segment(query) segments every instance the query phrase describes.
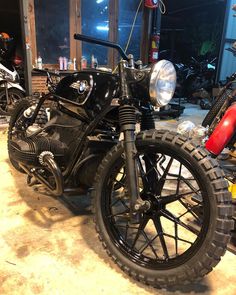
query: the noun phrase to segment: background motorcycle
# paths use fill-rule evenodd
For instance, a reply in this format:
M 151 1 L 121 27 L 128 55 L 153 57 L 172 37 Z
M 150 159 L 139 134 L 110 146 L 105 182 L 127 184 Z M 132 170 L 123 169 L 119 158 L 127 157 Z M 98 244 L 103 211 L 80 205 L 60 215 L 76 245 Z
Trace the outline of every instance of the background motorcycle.
M 236 158 L 234 152 L 235 151 L 236 137 L 236 92 L 235 86 L 236 80 L 236 73 L 234 73 L 228 80 L 227 84 L 224 86 L 209 112 L 204 119 L 202 125 L 207 128 L 207 139 L 205 143 L 206 148 L 214 157 L 218 157 L 218 161 L 225 173 L 225 176 L 228 181 L 234 185 L 236 184 Z M 232 232 L 232 241 L 233 245 L 236 245 L 236 203 L 235 194 L 233 194 L 233 205 L 234 211 L 233 215 L 234 225 L 234 229 Z M 223 154 L 221 154 L 226 147 L 230 150 Z
M 234 151 L 236 146 L 236 103 L 236 72 L 227 78 L 219 94 L 216 98 L 210 110 L 202 122 L 202 126 L 207 127 L 205 147 L 213 156 L 217 158 L 221 166 L 225 172 L 225 176 L 228 180 L 228 181 L 234 185 L 236 184 L 236 160 Z M 234 211 L 233 215 L 234 225 L 234 229 L 232 232 L 232 241 L 235 246 L 236 244 L 236 196 L 233 192 L 233 205 Z M 236 42 L 233 43 L 231 48 L 225 49 L 229 51 L 236 57 Z M 225 148 L 229 149 L 223 154 L 221 154 Z M 236 11 L 236 5 L 233 5 L 232 9 Z
M 141 62 L 135 63 L 132 55 L 127 56 L 119 45 L 77 34 L 75 39 L 119 49 L 122 59 L 118 65 L 118 74 L 96 69 L 88 69 L 65 77 L 47 94 L 41 97 L 37 103 L 28 99 L 23 99 L 17 103 L 10 121 L 8 137 L 9 157 L 15 168 L 27 174 L 27 183 L 31 186 L 43 184 L 51 194 L 59 196 L 64 193 L 82 189 L 91 193 L 96 230 L 102 243 L 108 254 L 127 274 L 138 280 L 150 285 L 164 287 L 191 282 L 209 272 L 219 262 L 220 257 L 224 254 L 232 225 L 231 214 L 230 195 L 225 181 L 216 161 L 209 158 L 207 152 L 182 136 L 172 132 L 154 129 L 155 123 L 152 114 L 153 106 L 163 106 L 169 103 L 174 93 L 176 78 L 174 66 L 169 62 L 164 60 L 143 68 Z M 139 127 L 141 132 L 136 134 L 136 120 L 141 122 Z M 43 118 L 40 114 L 45 114 L 45 106 L 51 112 Z
M 177 79 L 179 86 L 177 89 L 177 95 L 182 97 L 186 97 L 191 102 L 197 99 L 203 99 L 205 98 L 210 99 L 213 85 L 214 85 L 215 69 L 215 64 L 216 58 L 211 60 L 205 59 L 201 61 L 197 61 L 194 57 L 191 57 L 191 61 L 189 65 L 176 64 L 176 67 L 178 67 L 177 74 Z
M 7 38 L 2 32 L 0 35 L 0 115 L 11 115 L 12 110 L 15 102 L 25 96 L 25 92 L 24 88 L 20 84 L 20 78 L 18 73 L 13 65 L 13 61 L 10 58 L 8 52 L 8 47 L 5 45 L 13 40 L 11 38 Z

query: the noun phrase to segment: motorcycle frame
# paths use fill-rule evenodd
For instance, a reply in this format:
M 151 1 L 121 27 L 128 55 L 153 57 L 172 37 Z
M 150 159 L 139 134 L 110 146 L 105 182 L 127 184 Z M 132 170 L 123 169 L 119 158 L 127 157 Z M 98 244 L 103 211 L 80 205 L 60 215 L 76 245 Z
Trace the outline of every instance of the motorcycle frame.
M 119 98 L 118 102 L 119 118 L 119 123 L 124 136 L 123 145 L 124 143 L 124 156 L 126 171 L 127 183 L 127 187 L 130 198 L 131 209 L 130 212 L 130 221 L 134 223 L 138 221 L 139 216 L 139 212 L 148 209 L 149 203 L 141 199 L 139 192 L 138 176 L 137 153 L 135 142 L 135 131 L 136 121 L 135 106 L 134 108 L 135 101 L 131 94 L 126 78 L 128 69 L 129 71 L 135 68 L 135 63 L 132 55 L 127 56 L 119 45 L 111 42 L 93 38 L 75 33 L 74 39 L 89 42 L 117 49 L 123 58 L 118 64 L 119 74 Z M 84 160 L 83 155 L 83 151 L 88 142 L 87 137 L 93 133 L 99 123 L 114 106 L 108 106 L 95 117 L 93 121 L 89 122 L 84 132 L 80 138 L 76 140 L 77 144 L 70 161 L 62 175 L 61 180 L 61 184 L 59 180 L 59 187 L 64 189 L 64 183 L 69 183 L 71 176 L 75 174 L 78 166 L 80 166 L 80 162 Z M 41 97 L 32 117 L 30 122 L 34 122 L 41 107 L 46 100 L 61 101 L 77 105 L 76 103 L 66 99 L 53 93 L 49 93 Z M 146 112 L 151 110 L 142 110 L 142 115 Z M 60 189 L 57 193 L 61 193 Z

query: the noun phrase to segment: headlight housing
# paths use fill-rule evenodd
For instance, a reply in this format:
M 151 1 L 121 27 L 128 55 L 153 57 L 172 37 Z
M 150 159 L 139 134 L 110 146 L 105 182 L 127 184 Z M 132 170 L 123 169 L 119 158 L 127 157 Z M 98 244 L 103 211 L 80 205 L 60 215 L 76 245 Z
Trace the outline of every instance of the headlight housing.
M 172 98 L 174 94 L 176 85 L 176 72 L 173 64 L 169 61 L 165 60 L 162 60 L 154 64 L 150 73 L 150 80 L 149 91 L 151 102 L 154 106 L 162 107 L 163 106 L 167 105 Z

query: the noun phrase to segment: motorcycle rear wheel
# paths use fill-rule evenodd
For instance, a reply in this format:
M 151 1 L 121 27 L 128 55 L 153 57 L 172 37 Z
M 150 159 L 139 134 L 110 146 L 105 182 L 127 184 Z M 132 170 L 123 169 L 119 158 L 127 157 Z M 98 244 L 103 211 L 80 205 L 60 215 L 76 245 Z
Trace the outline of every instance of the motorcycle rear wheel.
M 5 91 L 2 91 L 0 94 L 0 115 L 6 116 L 10 116 L 12 113 L 15 103 L 24 97 L 24 93 L 21 91 L 17 89 L 13 89 L 13 88 L 8 90 L 8 94 L 11 101 L 11 103 L 9 106 L 7 103 L 6 95 Z
M 232 218 L 231 196 L 227 189 L 228 186 L 216 161 L 210 158 L 205 150 L 196 146 L 190 141 L 183 137 L 167 131 L 158 131 L 151 130 L 140 133 L 137 137 L 136 144 L 138 153 L 139 169 L 140 173 L 139 181 L 141 198 L 150 201 L 151 207 L 147 212 L 141 213 L 139 223 L 135 224 L 130 223 L 129 215 L 130 211 L 129 202 L 125 183 L 121 184 L 124 188 L 116 189 L 117 180 L 121 185 L 119 173 L 124 168 L 124 149 L 122 144 L 117 145 L 109 152 L 100 165 L 96 174 L 93 195 L 93 207 L 95 218 L 95 225 L 99 238 L 107 252 L 123 271 L 135 279 L 156 287 L 168 287 L 174 285 L 180 285 L 192 282 L 202 277 L 211 271 L 213 267 L 217 265 L 226 250 L 226 245 L 230 238 L 230 231 L 233 225 Z M 160 195 L 155 195 L 147 191 L 147 187 L 144 183 L 148 180 L 149 171 L 145 171 L 145 162 L 142 157 L 156 154 L 156 163 L 149 162 L 153 165 L 152 175 L 155 170 L 159 180 L 161 191 Z M 159 206 L 160 198 L 169 198 L 168 204 Z
M 225 101 L 232 92 L 232 90 L 231 89 L 227 89 L 217 97 L 213 103 L 209 111 L 205 117 L 202 123 L 202 126 L 205 127 L 209 126 L 210 127 L 213 121 L 217 115 L 223 105 Z

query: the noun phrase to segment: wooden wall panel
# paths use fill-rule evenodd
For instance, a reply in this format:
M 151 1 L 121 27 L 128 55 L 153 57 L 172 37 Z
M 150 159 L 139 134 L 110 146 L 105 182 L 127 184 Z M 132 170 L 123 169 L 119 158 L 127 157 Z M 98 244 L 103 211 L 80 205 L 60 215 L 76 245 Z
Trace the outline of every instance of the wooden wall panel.
M 146 7 L 143 4 L 143 10 L 142 29 L 141 41 L 140 50 L 140 55 L 141 59 L 144 64 L 148 64 L 149 50 L 151 40 L 150 39 L 151 35 L 152 21 L 152 9 L 150 9 Z
M 76 58 L 78 66 L 80 63 L 80 62 L 82 54 L 82 46 L 81 42 L 74 40 L 74 37 L 73 37 L 75 33 L 81 33 L 81 0 L 70 0 L 70 15 L 69 19 L 70 25 L 70 57 L 71 59 Z
M 35 61 L 37 57 L 37 47 L 36 36 L 35 19 L 35 13 L 34 4 L 34 0 L 28 0 L 28 6 L 29 24 L 29 31 L 30 41 L 32 57 L 32 65 L 35 65 Z
M 119 8 L 119 1 L 117 0 L 110 0 L 109 3 L 109 41 L 117 43 L 118 41 L 118 28 Z M 111 68 L 113 68 L 116 66 L 118 57 L 117 50 L 111 49 L 109 49 L 108 58 L 108 63 Z
M 38 92 L 40 93 L 44 93 L 42 92 L 47 93 L 48 91 L 48 89 L 46 85 L 46 78 L 47 80 L 46 76 L 40 76 L 36 75 L 38 76 L 33 76 L 32 79 L 32 93 Z

